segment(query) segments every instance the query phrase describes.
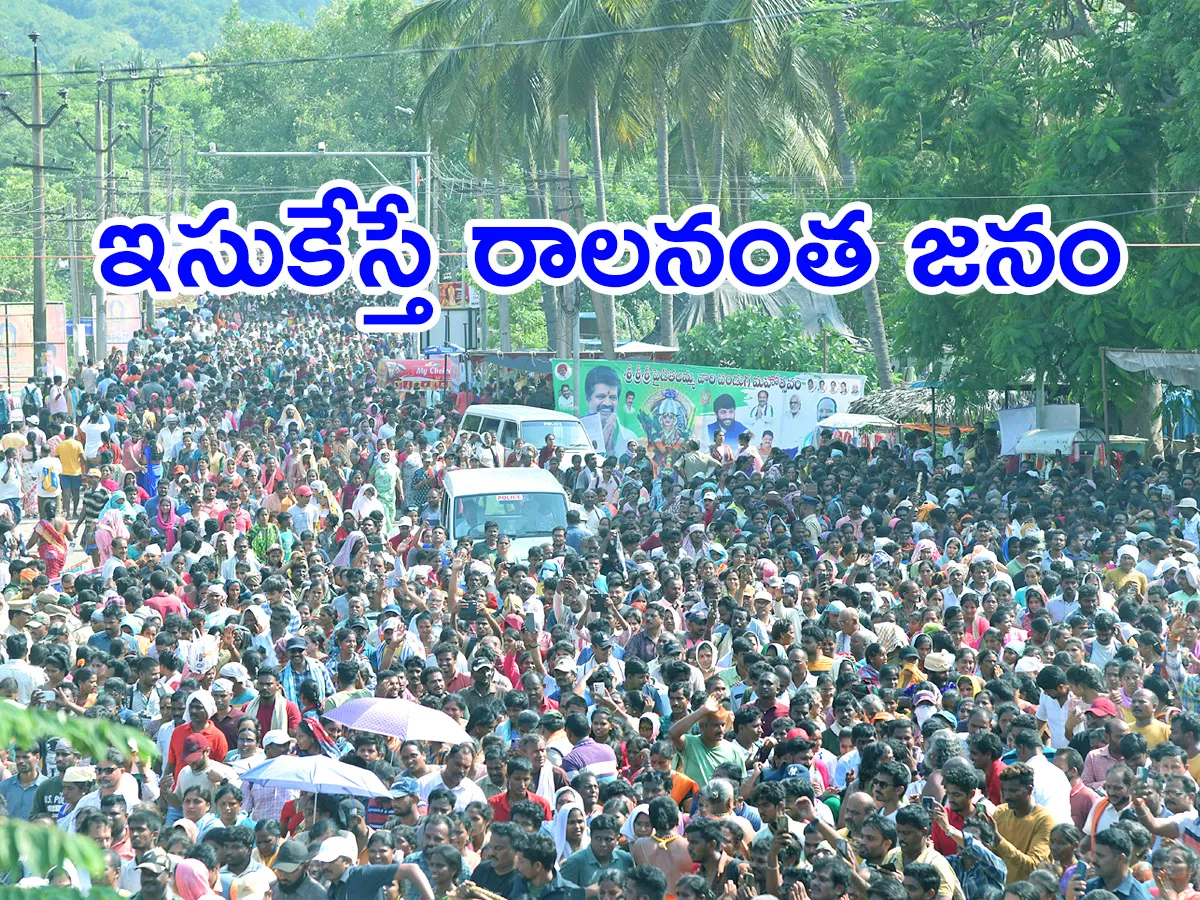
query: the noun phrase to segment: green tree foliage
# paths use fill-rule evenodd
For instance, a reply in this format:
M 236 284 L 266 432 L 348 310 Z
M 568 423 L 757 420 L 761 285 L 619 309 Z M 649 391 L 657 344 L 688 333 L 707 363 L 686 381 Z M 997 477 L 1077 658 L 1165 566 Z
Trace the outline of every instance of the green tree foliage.
M 726 317 L 716 325 L 704 324 L 680 336 L 680 350 L 673 360 L 681 364 L 714 367 L 729 367 L 782 372 L 830 372 L 867 375 L 869 386 L 874 386 L 875 372 L 874 357 L 858 350 L 839 335 L 831 332 L 828 336 L 828 368 L 823 369 L 824 351 L 821 339 L 795 335 L 787 319 L 765 317 L 758 310 L 743 310 Z
M 234 0 L 30 0 L 30 2 L 7 4 L 0 22 L 0 40 L 16 48 L 26 43 L 26 34 L 33 28 L 48 37 L 47 62 L 56 67 L 64 66 L 74 57 L 81 56 L 93 62 L 131 57 L 139 48 L 171 63 L 196 50 L 206 48 L 217 42 L 220 22 L 233 6 L 240 6 L 241 13 L 247 17 L 269 21 L 303 21 L 323 5 L 322 0 L 244 0 L 239 4 Z
M 973 0 L 948 6 L 936 0 L 917 0 L 838 20 L 814 20 L 795 35 L 802 47 L 838 48 L 851 112 L 852 147 L 860 164 L 859 191 L 875 201 L 876 220 L 903 227 L 924 219 L 1011 213 L 1027 202 L 1046 202 L 1058 229 L 1083 218 L 1098 218 L 1116 227 L 1130 243 L 1187 243 L 1198 168 L 1195 142 L 1200 64 L 1193 50 L 1200 39 L 1200 3 L 1163 0 L 1125 4 Z M 1057 288 L 1033 297 L 985 295 L 925 297 L 898 282 L 889 301 L 893 337 L 915 362 L 939 364 L 953 356 L 956 377 L 977 384 L 1015 383 L 1040 373 L 1094 407 L 1100 391 L 1100 346 L 1194 348 L 1200 340 L 1193 297 L 1200 256 L 1194 247 L 1131 247 L 1129 270 L 1120 286 L 1099 297 L 1082 297 Z M 1130 406 L 1139 387 L 1135 381 L 1113 374 L 1116 399 Z
M 110 748 L 117 747 L 131 753 L 136 752 L 144 759 L 152 759 L 156 752 L 153 742 L 141 731 L 99 719 L 75 717 L 33 709 L 27 710 L 5 703 L 0 705 L 0 744 L 28 747 L 47 737 L 65 737 L 84 755 L 99 758 Z M 0 873 L 7 873 L 9 882 L 14 885 L 25 873 L 39 875 L 68 858 L 79 867 L 97 874 L 103 871 L 102 853 L 95 843 L 85 838 L 66 834 L 52 826 L 35 825 L 20 820 L 4 819 L 0 825 Z M 97 890 L 91 896 L 97 900 L 115 895 Z M 6 888 L 0 891 L 0 900 L 4 899 L 12 889 Z M 43 895 L 64 897 L 63 891 Z M 21 896 L 32 896 L 22 891 Z

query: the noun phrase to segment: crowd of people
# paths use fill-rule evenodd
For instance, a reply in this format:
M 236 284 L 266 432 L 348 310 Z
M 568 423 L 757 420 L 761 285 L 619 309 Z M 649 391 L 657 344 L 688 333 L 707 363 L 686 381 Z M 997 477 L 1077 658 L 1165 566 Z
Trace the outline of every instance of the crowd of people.
M 390 385 L 383 362 L 396 347 L 355 331 L 348 298 L 217 298 L 161 312 L 153 327 L 73 374 L 0 394 L 1 696 L 8 705 L 122 723 L 155 741 L 157 755 L 116 748 L 90 758 L 60 736 L 0 751 L 2 814 L 93 840 L 104 853 L 103 872 L 64 863 L 7 883 L 109 887 L 145 899 L 500 900 L 750 900 L 763 895 L 791 900 L 1195 900 L 1200 840 L 1200 518 L 1195 441 L 1155 459 L 1023 461 L 1000 455 L 994 430 L 908 435 L 901 446 L 852 447 L 827 435 L 800 452 L 691 443 L 662 461 L 631 444 L 621 456 L 567 454 L 554 444 L 501 446 L 495 434 L 459 434 L 458 424 L 473 401 L 553 406 L 548 379 L 498 371 L 431 396 Z M 570 499 L 566 520 L 521 558 L 495 522 L 476 540 L 447 541 L 441 487 L 446 472 L 463 469 L 537 466 L 556 474 Z M 446 714 L 469 741 L 417 741 L 343 728 L 329 714 L 362 696 L 410 701 Z M 388 790 L 373 797 L 263 785 L 249 770 L 284 756 L 323 756 L 371 772 Z

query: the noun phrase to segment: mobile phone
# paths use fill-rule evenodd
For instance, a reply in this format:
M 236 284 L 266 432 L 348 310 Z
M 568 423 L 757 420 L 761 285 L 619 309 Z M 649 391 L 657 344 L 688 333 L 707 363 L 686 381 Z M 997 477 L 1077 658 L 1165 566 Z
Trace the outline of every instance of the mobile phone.
M 985 803 L 981 800 L 975 803 L 974 808 L 974 813 L 976 817 L 985 818 L 987 815 L 987 808 Z
M 937 806 L 937 802 L 935 798 L 927 796 L 923 796 L 921 799 L 921 803 L 926 809 L 932 813 Z
M 766 762 L 770 755 L 773 747 L 768 745 L 760 748 L 757 753 L 757 760 L 760 762 Z
M 1088 876 L 1088 868 L 1087 863 L 1081 860 L 1077 864 L 1072 878 L 1075 879 L 1077 878 L 1086 881 Z

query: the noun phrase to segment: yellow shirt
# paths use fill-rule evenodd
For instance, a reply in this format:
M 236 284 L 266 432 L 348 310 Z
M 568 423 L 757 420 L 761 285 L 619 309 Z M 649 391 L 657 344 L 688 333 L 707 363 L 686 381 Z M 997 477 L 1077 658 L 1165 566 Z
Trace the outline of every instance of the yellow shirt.
M 62 463 L 62 474 L 69 476 L 82 476 L 83 445 L 76 440 L 72 438 L 61 441 L 55 449 L 54 454 Z
M 1188 760 L 1188 768 L 1193 780 L 1200 780 L 1200 753 Z
M 27 440 L 22 432 L 10 432 L 0 439 L 0 449 L 6 450 L 11 449 L 19 450 L 23 448 L 27 445 Z
M 1104 578 L 1104 587 L 1115 595 L 1119 594 L 1128 581 L 1132 581 L 1136 583 L 1139 595 L 1145 598 L 1148 590 L 1148 581 L 1145 575 L 1135 569 L 1127 573 L 1117 568 L 1108 571 Z
M 936 897 L 940 900 L 953 900 L 953 898 L 960 898 L 964 895 L 959 882 L 952 868 L 944 856 L 929 845 L 925 851 L 912 862 L 931 865 L 937 870 L 941 878 Z M 898 853 L 895 857 L 887 860 L 894 863 L 899 871 L 903 874 L 904 868 L 903 855 Z
M 1004 804 L 996 808 L 993 818 L 997 829 L 998 842 L 993 851 L 1007 863 L 1007 885 L 1026 880 L 1037 865 L 1050 860 L 1049 834 L 1055 823 L 1051 814 L 1043 807 L 1035 805 L 1029 815 L 1019 818 Z
M 1135 722 L 1130 724 L 1131 731 L 1142 735 L 1146 740 L 1149 750 L 1170 739 L 1170 726 L 1158 720 L 1152 720 L 1146 727 L 1138 726 Z

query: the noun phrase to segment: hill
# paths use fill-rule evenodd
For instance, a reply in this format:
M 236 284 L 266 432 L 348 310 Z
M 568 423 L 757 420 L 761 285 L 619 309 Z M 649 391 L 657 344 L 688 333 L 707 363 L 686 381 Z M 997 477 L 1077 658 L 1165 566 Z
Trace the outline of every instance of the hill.
M 156 58 L 174 62 L 191 52 L 211 47 L 218 36 L 220 22 L 237 0 L 24 0 L 20 3 L 5 4 L 0 15 L 0 49 L 19 56 L 29 56 L 27 33 L 33 29 L 43 34 L 42 51 L 48 67 L 67 67 L 76 61 L 123 60 L 131 58 L 141 49 L 148 62 Z M 327 0 L 243 0 L 239 6 L 243 17 L 267 21 L 310 22 L 313 12 Z

